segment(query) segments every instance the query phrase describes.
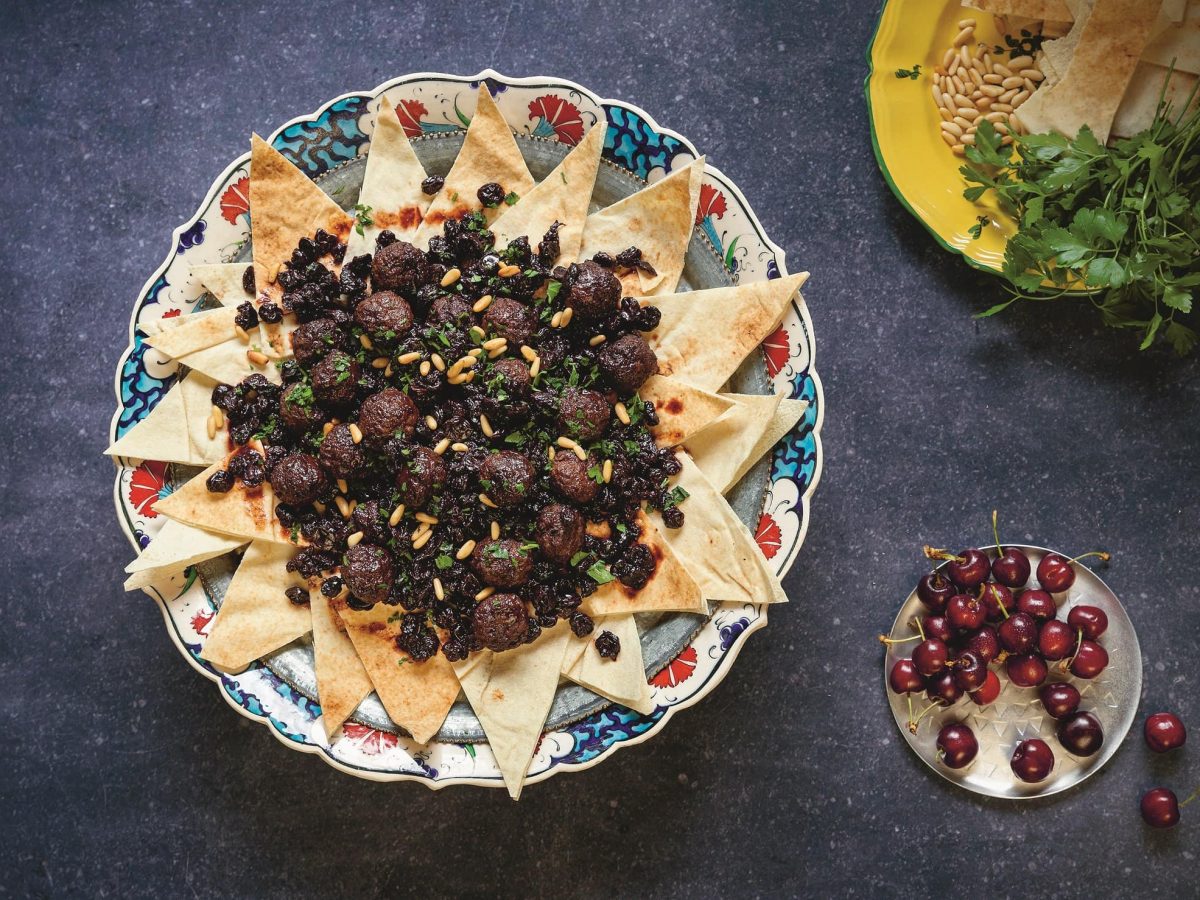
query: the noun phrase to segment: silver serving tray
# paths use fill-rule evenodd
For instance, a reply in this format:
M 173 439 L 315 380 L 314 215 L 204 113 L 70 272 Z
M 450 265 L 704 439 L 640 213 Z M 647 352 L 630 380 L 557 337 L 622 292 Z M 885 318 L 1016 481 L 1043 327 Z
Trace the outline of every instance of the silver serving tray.
M 1047 681 L 1071 682 L 1081 692 L 1080 710 L 1095 713 L 1105 734 L 1101 751 L 1088 758 L 1073 756 L 1057 741 L 1055 720 L 1046 713 L 1038 697 L 1038 687 L 1022 688 L 1010 683 L 1002 666 L 992 666 L 1002 683 L 999 698 L 987 707 L 977 706 L 966 694 L 953 706 L 931 712 L 920 721 L 916 735 L 909 732 L 907 695 L 893 694 L 886 682 L 894 661 L 909 656 L 914 643 L 890 645 L 884 663 L 884 687 L 898 728 L 913 751 L 941 776 L 977 794 L 1010 799 L 1027 799 L 1051 795 L 1075 786 L 1099 770 L 1117 752 L 1134 719 L 1141 692 L 1142 673 L 1140 647 L 1132 623 L 1115 594 L 1092 569 L 1077 564 L 1075 582 L 1069 591 L 1055 595 L 1061 620 L 1072 606 L 1086 604 L 1098 607 L 1106 613 L 1110 624 L 1099 640 L 1109 654 L 1109 665 L 1096 679 L 1086 680 L 1061 671 L 1058 662 L 1051 662 Z M 980 743 L 977 758 L 966 767 L 955 771 L 940 763 L 936 756 L 936 735 L 943 725 L 957 721 L 967 723 Z M 1016 743 L 1029 738 L 1042 738 L 1054 752 L 1055 766 L 1047 779 L 1034 785 L 1021 781 L 1011 772 L 1010 757 Z M 906 637 L 916 632 L 909 624 L 912 618 L 928 611 L 913 590 L 902 606 L 892 626 L 890 637 Z M 1033 571 L 1027 587 L 1037 587 L 1036 568 L 1048 549 L 1008 543 L 1029 555 Z M 913 707 L 918 712 L 928 704 L 924 694 L 913 694 Z M 980 548 L 995 558 L 995 545 Z
M 688 613 L 638 614 L 637 619 L 647 676 L 657 673 L 690 642 L 709 617 Z M 303 637 L 261 660 L 276 675 L 313 701 L 318 701 L 311 636 Z M 732 282 L 718 253 L 699 231 L 693 233 L 678 291 L 727 286 Z M 612 705 L 610 700 L 563 679 L 559 686 L 546 723 L 547 730 L 559 729 Z M 741 520 L 753 531 L 761 513 L 770 473 L 770 457 L 761 458 L 726 496 Z M 446 174 L 464 142 L 462 132 L 446 135 L 426 135 L 411 141 L 418 156 L 429 174 Z M 618 166 L 602 161 L 592 198 L 592 211 L 603 208 L 643 188 L 645 183 Z M 486 743 L 485 732 L 467 701 L 459 696 L 434 740 L 465 743 Z M 365 157 L 347 163 L 320 176 L 319 184 L 347 210 L 356 202 L 365 171 Z M 568 148 L 558 141 L 517 134 L 517 140 L 533 177 L 540 181 L 561 161 Z M 236 566 L 235 557 L 229 555 L 197 564 L 198 575 L 213 603 L 219 608 Z M 728 383 L 729 391 L 762 394 L 772 391 L 761 354 L 755 353 L 745 361 Z M 389 717 L 374 692 L 363 701 L 350 719 L 374 728 L 405 734 Z M 201 470 L 177 465 L 172 467 L 172 482 L 180 484 Z M 250 245 L 244 246 L 237 260 L 250 262 Z M 535 242 L 540 236 L 529 236 Z

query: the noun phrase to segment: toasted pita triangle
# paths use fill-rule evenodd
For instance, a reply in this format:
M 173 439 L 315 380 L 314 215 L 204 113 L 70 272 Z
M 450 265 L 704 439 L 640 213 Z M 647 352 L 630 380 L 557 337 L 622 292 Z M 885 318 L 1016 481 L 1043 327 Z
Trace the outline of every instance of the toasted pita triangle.
M 547 177 L 524 194 L 513 207 L 505 208 L 492 225 L 497 247 L 505 247 L 516 237 L 527 236 L 535 250 L 543 236 L 556 221 L 562 224 L 559 230 L 560 255 L 556 261 L 571 262 L 578 257 L 584 225 L 603 149 L 606 125 L 596 124 Z
M 415 153 L 390 101 L 384 95 L 379 101 L 358 204 L 369 209 L 370 224 L 364 224 L 361 235 L 355 228 L 348 237 L 346 259 L 352 259 L 357 255 L 373 252 L 377 235 L 383 230 L 389 230 L 403 240 L 411 240 L 420 226 L 430 199 L 420 187 L 427 174 Z
M 130 576 L 123 585 L 127 591 L 146 587 L 166 577 L 180 572 L 196 563 L 228 553 L 244 544 L 244 540 L 203 530 L 168 519 L 162 528 L 135 560 L 126 566 L 125 570 Z
M 678 529 L 663 528 L 663 534 L 682 564 L 700 585 L 704 597 L 708 600 L 753 603 L 785 602 L 786 598 L 778 579 L 769 568 L 753 537 L 722 495 L 707 479 L 687 453 L 676 454 L 684 466 L 676 482 L 690 494 L 681 507 L 685 515 L 684 526 Z M 660 514 L 653 513 L 656 523 L 661 522 Z
M 559 623 L 553 628 L 545 631 L 532 643 L 501 653 L 483 652 L 479 662 L 464 661 L 455 665 L 463 691 L 480 721 L 509 793 L 514 800 L 519 799 L 525 778 L 554 697 L 570 632 L 565 624 Z
M 430 237 L 441 232 L 446 219 L 456 219 L 474 211 L 481 211 L 488 222 L 494 221 L 507 206 L 485 209 L 477 198 L 477 191 L 482 185 L 493 182 L 498 183 L 508 192 L 523 196 L 533 187 L 534 183 L 512 132 L 486 87 L 482 85 L 477 94 L 476 108 L 461 149 L 445 180 L 443 187 L 430 203 L 413 243 L 424 248 Z
M 684 442 L 716 421 L 734 406 L 734 402 L 720 395 L 694 387 L 679 379 L 655 374 L 640 387 L 639 394 L 643 400 L 653 401 L 659 421 L 651 430 L 660 446 L 674 446 Z
M 715 423 L 685 443 L 686 449 L 705 476 L 721 493 L 725 493 L 739 481 L 760 457 L 795 426 L 808 407 L 807 401 L 787 400 L 776 394 L 754 395 L 721 394 L 737 404 Z
M 999 16 L 1019 16 L 1024 18 L 1046 20 L 1056 23 L 1070 23 L 1073 17 L 1070 9 L 1064 0 L 971 0 L 963 5 Z
M 177 490 L 154 503 L 156 512 L 182 523 L 227 535 L 286 544 L 290 543 L 290 533 L 279 524 L 274 515 L 274 496 L 269 483 L 265 481 L 261 487 L 249 490 L 240 480 L 228 493 L 215 493 L 207 491 L 206 482 L 209 476 L 226 465 L 225 461 L 213 465 L 194 477 Z
M 644 336 L 659 357 L 659 373 L 676 377 L 711 391 L 718 391 L 749 353 L 778 326 L 792 298 L 808 278 L 807 272 L 738 286 L 704 290 L 653 298 L 653 305 L 660 309 L 662 316 L 659 327 Z
M 212 393 L 218 382 L 198 371 L 192 371 L 180 383 L 177 388 L 182 394 L 191 459 L 178 461 L 205 466 L 223 460 L 229 452 L 228 421 L 222 417 L 222 427 L 215 429 L 212 439 L 208 435 L 208 419 L 213 410 Z
M 328 740 L 332 741 L 334 735 L 372 690 L 371 681 L 341 621 L 329 600 L 317 590 L 310 591 L 315 673 L 319 701 L 322 711 L 322 722 Z
M 230 307 L 221 308 L 199 312 L 181 318 L 181 322 L 178 326 L 163 330 L 147 338 L 146 343 L 172 359 L 179 359 L 186 355 L 220 344 L 235 337 L 235 318 L 238 310 Z
M 291 586 L 309 587 L 298 575 L 288 572 L 285 567 L 296 551 L 296 547 L 265 541 L 252 541 L 227 589 L 200 655 L 222 671 L 239 672 L 258 659 L 312 631 L 312 615 L 307 607 L 293 604 L 284 593 Z
M 654 523 L 640 510 L 635 520 L 643 532 L 638 542 L 649 547 L 657 562 L 655 571 L 642 590 L 634 591 L 615 579 L 601 586 L 582 603 L 581 608 L 593 617 L 626 613 L 656 611 L 707 612 L 707 606 L 700 587 Z
M 676 170 L 664 178 L 588 217 L 584 224 L 582 245 L 578 257 L 586 260 L 602 250 L 614 255 L 631 246 L 637 246 L 658 274 L 650 275 L 638 268 L 620 275 L 624 296 L 638 297 L 673 293 L 683 271 L 687 249 L 695 222 L 695 215 L 704 173 L 704 158 L 700 157 L 687 166 Z
M 144 418 L 109 446 L 104 452 L 108 456 L 157 461 L 190 463 L 192 454 L 188 434 L 182 391 L 178 382 L 159 401 Z
M 569 640 L 562 668 L 562 674 L 577 683 L 607 698 L 644 714 L 652 713 L 655 707 L 645 673 L 639 633 L 633 615 L 604 616 L 595 621 L 595 629 L 589 638 Z M 604 631 L 610 631 L 619 639 L 621 649 L 616 660 L 603 659 L 596 650 L 592 638 Z
M 190 268 L 190 277 L 195 280 L 224 306 L 235 307 L 242 303 L 255 300 L 253 293 L 246 291 L 243 285 L 243 278 L 248 263 L 219 263 L 194 265 Z
M 1114 117 L 1111 134 L 1120 137 L 1129 137 L 1139 133 L 1150 126 L 1157 112 L 1160 98 L 1170 106 L 1173 116 L 1184 114 L 1184 104 L 1199 80 L 1196 75 L 1181 71 L 1171 72 L 1168 81 L 1168 70 L 1143 61 L 1138 67 Z
M 247 353 L 256 347 L 247 344 L 235 336 L 227 340 L 202 350 L 179 357 L 179 362 L 219 382 L 234 385 L 249 375 L 256 373 L 261 374 L 274 383 L 281 383 L 281 377 L 277 368 L 270 362 L 264 365 L 259 365 L 250 361 Z
M 458 682 L 450 663 L 441 652 L 426 661 L 417 663 L 396 647 L 395 638 L 400 634 L 400 620 L 403 610 L 381 603 L 365 611 L 350 610 L 343 599 L 334 601 L 334 605 L 383 705 L 391 719 L 410 733 L 418 743 L 427 744 L 438 731 L 458 694 Z

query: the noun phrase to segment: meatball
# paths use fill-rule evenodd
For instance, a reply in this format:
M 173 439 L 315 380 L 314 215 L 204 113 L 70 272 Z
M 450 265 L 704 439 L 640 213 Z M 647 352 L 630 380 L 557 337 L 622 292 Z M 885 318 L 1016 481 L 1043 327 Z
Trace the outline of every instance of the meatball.
M 356 360 L 341 350 L 333 350 L 313 367 L 311 374 L 313 395 L 321 402 L 335 407 L 349 405 L 356 397 L 357 385 L 361 375 L 361 368 Z
M 550 477 L 551 483 L 557 492 L 566 499 L 579 504 L 590 502 L 598 491 L 599 486 L 588 473 L 589 468 L 596 465 L 595 460 L 591 458 L 587 461 L 580 460 L 574 453 L 565 450 L 557 453 L 551 466 Z
M 333 427 L 325 437 L 319 451 L 320 464 L 335 478 L 351 478 L 356 476 L 365 468 L 365 457 L 362 447 L 354 442 L 352 434 L 346 424 L 340 424 Z
M 279 404 L 279 416 L 284 427 L 295 433 L 303 433 L 326 420 L 325 413 L 313 403 L 311 388 L 302 384 L 296 384 L 284 391 Z
M 523 397 L 528 393 L 531 383 L 531 379 L 528 366 L 520 360 L 515 358 L 501 358 L 494 363 L 493 371 L 503 377 L 500 385 L 510 397 Z
M 363 436 L 364 441 L 373 446 L 378 446 L 399 433 L 408 436 L 412 435 L 420 415 L 418 408 L 408 396 L 396 388 L 388 387 L 366 398 L 360 406 L 358 424 Z
M 375 344 L 393 346 L 411 330 L 414 320 L 412 309 L 402 297 L 391 291 L 378 291 L 356 305 L 354 313 L 354 320 Z
M 564 504 L 552 503 L 544 507 L 536 516 L 535 539 L 543 556 L 560 565 L 567 565 L 573 555 L 581 549 L 585 531 L 585 522 L 583 516 L 575 509 Z
M 520 597 L 509 593 L 497 593 L 478 603 L 472 614 L 472 629 L 475 639 L 485 648 L 499 653 L 524 644 L 529 631 L 527 607 Z
M 471 315 L 471 306 L 465 299 L 456 295 L 438 297 L 431 305 L 426 324 L 437 326 L 448 324 L 456 326 L 465 324 Z
M 530 308 L 513 299 L 498 297 L 489 306 L 483 317 L 484 328 L 490 333 L 505 338 L 514 346 L 527 343 L 538 327 L 537 317 Z
M 403 241 L 396 241 L 380 249 L 374 255 L 371 268 L 372 287 L 376 291 L 392 291 L 411 298 L 421 286 L 430 282 L 435 274 L 424 253 L 411 244 Z
M 616 312 L 621 296 L 621 283 L 612 272 L 591 260 L 578 264 L 578 273 L 571 285 L 565 305 L 574 309 L 573 316 L 584 322 L 596 322 L 604 319 Z
M 597 354 L 598 365 L 607 381 L 621 396 L 627 396 L 636 392 L 646 380 L 658 371 L 658 362 L 655 354 L 643 337 L 637 334 L 626 334 L 615 341 L 602 345 Z
M 274 466 L 270 474 L 270 484 L 280 502 L 293 506 L 305 505 L 319 499 L 328 491 L 328 482 L 318 460 L 309 454 L 293 453 L 286 457 Z
M 446 479 L 446 468 L 442 457 L 426 447 L 414 447 L 399 468 L 395 476 L 395 484 L 400 494 L 401 500 L 411 508 L 418 509 L 425 506 Z
M 296 328 L 291 335 L 292 348 L 296 361 L 306 367 L 310 367 L 332 350 L 345 348 L 345 336 L 334 321 L 328 318 L 319 318 L 305 323 Z
M 487 457 L 479 467 L 480 485 L 489 498 L 500 507 L 507 507 L 519 504 L 528 497 L 535 477 L 535 471 L 532 465 L 524 455 L 513 451 L 500 451 Z
M 477 545 L 471 556 L 471 563 L 479 578 L 487 584 L 500 589 L 512 589 L 524 584 L 529 578 L 533 565 L 533 560 L 529 551 L 523 550 L 521 542 L 514 539 L 485 540 Z
M 598 439 L 608 426 L 612 413 L 612 409 L 602 394 L 592 390 L 573 388 L 567 388 L 561 398 L 558 416 L 558 423 L 562 433 L 578 441 L 592 441 Z
M 360 543 L 346 551 L 343 577 L 352 594 L 360 600 L 372 604 L 383 602 L 387 600 L 394 578 L 394 569 L 392 557 L 386 549 L 373 544 Z

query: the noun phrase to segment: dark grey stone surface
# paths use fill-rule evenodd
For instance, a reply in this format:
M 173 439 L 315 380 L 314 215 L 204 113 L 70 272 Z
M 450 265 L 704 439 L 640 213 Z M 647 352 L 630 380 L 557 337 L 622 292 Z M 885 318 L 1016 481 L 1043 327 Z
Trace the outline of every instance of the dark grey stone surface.
M 662 3 L 463 4 L 59 4 L 5 3 L 0 33 L 0 84 L 6 131 L 0 243 L 3 520 L 7 541 L 0 563 L 0 704 L 5 742 L 1 892 L 17 895 L 262 896 L 388 893 L 724 895 L 1186 895 L 1196 891 L 1200 807 L 1172 834 L 1149 834 L 1136 814 L 1139 792 L 1160 781 L 1185 794 L 1200 778 L 1195 746 L 1169 760 L 1152 760 L 1135 732 L 1107 768 L 1081 788 L 1039 803 L 984 802 L 931 775 L 902 744 L 886 712 L 875 637 L 921 570 L 919 543 L 985 542 L 989 510 L 998 505 L 1010 536 L 1081 551 L 1102 544 L 1117 553 L 1105 576 L 1129 606 L 1145 652 L 1144 712 L 1173 707 L 1200 731 L 1196 518 L 1200 510 L 1196 363 L 1136 352 L 1130 336 L 1101 331 L 1082 307 L 1025 309 L 979 325 L 969 315 L 1001 297 L 1001 286 L 941 251 L 887 191 L 873 161 L 860 85 L 876 4 L 849 0 L 769 4 L 674 0 Z M 110 463 L 100 456 L 113 407 L 112 373 L 137 291 L 220 168 L 261 132 L 336 95 L 412 70 L 474 72 L 487 65 L 509 74 L 557 74 L 636 103 L 688 137 L 741 186 L 794 267 L 813 270 L 808 295 L 827 395 L 825 471 L 807 544 L 786 583 L 793 599 L 747 647 L 726 682 L 700 706 L 678 716 L 660 736 L 593 769 L 533 786 L 518 806 L 498 792 L 361 783 L 289 750 L 228 708 L 211 685 L 181 661 L 152 602 L 119 587 L 130 549 L 113 518 Z

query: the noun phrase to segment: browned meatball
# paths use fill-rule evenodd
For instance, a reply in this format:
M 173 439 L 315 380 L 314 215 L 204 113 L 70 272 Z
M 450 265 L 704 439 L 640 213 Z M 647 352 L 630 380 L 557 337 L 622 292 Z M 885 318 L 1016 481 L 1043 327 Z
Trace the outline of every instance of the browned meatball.
M 551 467 L 550 478 L 552 486 L 566 499 L 579 504 L 590 502 L 598 491 L 599 485 L 588 473 L 589 468 L 597 466 L 595 459 L 591 457 L 586 461 L 580 460 L 572 451 L 560 450 L 556 455 Z
M 394 578 L 394 567 L 391 555 L 386 549 L 370 543 L 360 543 L 346 551 L 342 575 L 352 594 L 364 602 L 379 603 L 387 600 Z
M 528 366 L 521 360 L 514 358 L 503 358 L 496 361 L 493 366 L 493 372 L 503 377 L 500 385 L 507 394 L 509 399 L 523 397 L 528 393 L 531 383 L 531 379 Z
M 366 398 L 360 407 L 358 425 L 363 435 L 364 441 L 373 446 L 378 446 L 390 438 L 397 435 L 411 436 L 414 430 L 420 415 L 419 410 L 410 398 L 398 389 L 389 387 Z
M 560 565 L 567 565 L 574 554 L 580 550 L 585 533 L 585 518 L 575 509 L 564 504 L 552 503 L 544 507 L 536 516 L 535 539 L 543 556 Z
M 421 286 L 430 282 L 435 274 L 424 253 L 411 244 L 403 241 L 397 241 L 375 252 L 372 262 L 371 273 L 372 286 L 375 291 L 393 291 L 411 298 Z
M 418 509 L 424 507 L 439 489 L 445 479 L 446 470 L 443 458 L 427 447 L 417 447 L 412 449 L 396 472 L 395 481 L 401 500 L 411 508 Z
M 311 388 L 303 384 L 294 384 L 283 392 L 279 406 L 280 419 L 285 428 L 295 433 L 302 433 L 326 421 L 326 413 L 314 404 Z
M 513 451 L 500 451 L 487 457 L 482 463 L 479 470 L 480 486 L 490 499 L 501 507 L 514 506 L 524 501 L 529 495 L 535 475 L 534 467 L 524 455 Z
M 621 284 L 615 275 L 609 270 L 590 260 L 579 264 L 577 276 L 571 286 L 565 305 L 574 309 L 573 316 L 585 322 L 595 322 L 606 318 L 616 312 L 621 296 Z
M 635 393 L 648 378 L 657 372 L 658 362 L 655 354 L 643 337 L 637 334 L 626 334 L 617 340 L 601 346 L 597 354 L 598 365 L 610 385 L 623 397 Z
M 518 596 L 508 593 L 497 593 L 478 603 L 472 614 L 472 628 L 474 637 L 484 647 L 495 652 L 500 652 L 514 648 L 524 643 L 529 633 L 528 613 L 524 602 Z
M 447 324 L 457 326 L 465 325 L 471 316 L 471 306 L 465 299 L 456 295 L 438 297 L 432 304 L 427 319 L 427 324 L 438 326 Z
M 412 309 L 402 297 L 391 291 L 378 291 L 356 305 L 354 319 L 375 344 L 382 346 L 393 346 L 411 330 L 414 320 Z
M 320 402 L 333 407 L 346 406 L 355 400 L 358 382 L 361 375 L 361 368 L 356 360 L 341 350 L 333 350 L 312 368 L 311 375 L 313 396 Z
M 567 388 L 561 398 L 558 417 L 558 423 L 562 433 L 575 440 L 586 442 L 598 439 L 607 427 L 611 418 L 612 409 L 602 394 L 592 390 L 573 388 Z
M 527 343 L 537 328 L 537 318 L 532 309 L 513 299 L 500 297 L 494 300 L 483 316 L 483 326 L 489 334 L 506 338 L 511 345 L 515 346 Z
M 321 318 L 302 324 L 291 333 L 292 348 L 296 361 L 305 367 L 310 367 L 333 349 L 345 349 L 345 335 L 332 319 Z
M 487 584 L 500 589 L 511 589 L 519 586 L 528 580 L 533 566 L 533 561 L 530 551 L 522 549 L 522 543 L 514 539 L 488 540 L 477 545 L 471 556 L 471 563 L 479 578 Z
M 321 498 L 328 491 L 328 481 L 317 459 L 310 455 L 301 453 L 292 453 L 275 465 L 270 474 L 270 483 L 278 499 L 284 503 L 296 506 L 308 504 Z
M 365 456 L 361 445 L 354 442 L 352 434 L 346 424 L 340 424 L 333 427 L 324 438 L 319 451 L 320 464 L 335 478 L 353 478 L 361 472 L 365 465 Z

